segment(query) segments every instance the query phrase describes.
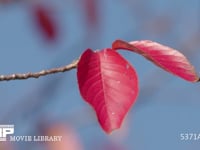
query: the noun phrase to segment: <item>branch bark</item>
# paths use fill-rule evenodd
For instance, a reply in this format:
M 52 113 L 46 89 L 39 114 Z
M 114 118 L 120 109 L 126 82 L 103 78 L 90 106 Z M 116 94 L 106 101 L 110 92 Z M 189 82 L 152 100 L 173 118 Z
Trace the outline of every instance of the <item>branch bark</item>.
M 21 80 L 31 78 L 38 78 L 42 76 L 46 76 L 46 75 L 58 73 L 63 72 L 65 72 L 73 69 L 76 68 L 79 61 L 79 59 L 78 59 L 76 60 L 75 60 L 71 63 L 65 66 L 60 67 L 58 68 L 54 68 L 47 70 L 41 70 L 43 71 L 33 73 L 31 72 L 20 74 L 3 75 L 0 75 L 0 81 L 4 81 L 17 80 Z

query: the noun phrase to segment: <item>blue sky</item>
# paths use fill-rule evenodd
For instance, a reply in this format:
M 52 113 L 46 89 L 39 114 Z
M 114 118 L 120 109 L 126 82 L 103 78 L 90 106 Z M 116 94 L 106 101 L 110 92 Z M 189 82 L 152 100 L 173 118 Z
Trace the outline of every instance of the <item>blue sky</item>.
M 180 149 L 184 150 L 193 149 L 197 149 L 200 145 L 200 141 L 180 141 L 180 133 L 200 133 L 200 123 L 199 119 L 200 107 L 199 95 L 200 85 L 197 83 L 190 83 L 169 74 L 163 71 L 141 57 L 137 55 L 126 52 L 119 52 L 131 62 L 136 69 L 138 73 L 140 85 L 140 93 L 136 103 L 128 114 L 122 131 L 118 131 L 109 136 L 104 133 L 98 124 L 94 113 L 88 105 L 82 99 L 77 88 L 76 70 L 46 77 L 21 81 L 0 82 L 0 100 L 2 105 L 0 105 L 0 124 L 15 124 L 15 135 L 23 135 L 36 134 L 37 128 L 41 120 L 47 120 L 69 124 L 74 127 L 78 134 L 85 149 L 89 150 L 94 148 L 96 143 L 114 143 L 122 146 L 126 150 L 157 150 Z M 0 74 L 7 74 L 21 72 L 38 71 L 67 64 L 79 57 L 86 48 L 99 49 L 110 47 L 113 41 L 120 38 L 129 41 L 147 39 L 159 42 L 179 50 L 187 56 L 200 74 L 200 57 L 199 52 L 200 46 L 199 42 L 200 38 L 200 2 L 197 0 L 192 0 L 188 1 L 184 0 L 170 0 L 166 1 L 162 0 L 134 0 L 98 1 L 100 31 L 91 31 L 85 21 L 83 10 L 79 1 L 61 0 L 51 2 L 55 8 L 58 21 L 61 31 L 58 43 L 50 43 L 46 42 L 43 36 L 38 32 L 32 21 L 31 4 L 21 2 L 8 5 L 0 5 Z M 20 149 L 27 149 L 29 143 L 24 143 L 17 146 Z M 38 149 L 37 143 L 32 149 Z

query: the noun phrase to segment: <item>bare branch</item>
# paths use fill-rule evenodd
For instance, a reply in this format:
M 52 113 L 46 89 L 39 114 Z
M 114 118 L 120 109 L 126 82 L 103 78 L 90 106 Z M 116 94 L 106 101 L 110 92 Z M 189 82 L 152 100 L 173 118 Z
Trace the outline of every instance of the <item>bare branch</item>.
M 31 78 L 38 78 L 42 76 L 46 76 L 47 75 L 61 72 L 65 72 L 70 70 L 76 68 L 78 63 L 79 59 L 76 60 L 72 62 L 72 63 L 65 66 L 60 67 L 58 68 L 54 68 L 47 70 L 43 70 L 39 72 L 35 72 L 35 73 L 30 72 L 22 74 L 18 74 L 4 75 L 0 75 L 0 81 L 18 80 L 26 79 Z

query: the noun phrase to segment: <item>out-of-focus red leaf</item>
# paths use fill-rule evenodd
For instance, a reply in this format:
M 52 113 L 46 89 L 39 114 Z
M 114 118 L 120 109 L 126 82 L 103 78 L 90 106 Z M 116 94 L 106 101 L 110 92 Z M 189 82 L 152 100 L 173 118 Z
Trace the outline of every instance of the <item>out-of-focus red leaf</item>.
M 0 144 L 0 150 L 14 150 L 14 147 L 12 143 L 7 141 L 1 141 Z
M 13 0 L 0 0 L 0 4 L 10 4 L 12 1 Z
M 47 149 L 48 150 L 83 150 L 83 149 L 80 142 L 79 138 L 78 138 L 76 133 L 72 127 L 62 124 L 58 124 L 58 123 L 53 125 L 47 126 L 46 125 L 45 129 L 42 134 L 44 134 L 50 137 L 53 136 L 53 137 L 57 136 L 61 137 L 61 138 L 60 142 L 58 139 L 60 138 L 56 138 L 57 140 L 58 141 L 49 142 L 45 142 Z
M 56 39 L 58 35 L 58 30 L 55 18 L 52 15 L 52 9 L 50 7 L 42 5 L 43 4 L 38 4 L 34 6 L 34 14 L 36 22 L 38 26 L 41 31 L 49 41 L 52 41 Z
M 132 105 L 135 101 L 138 94 L 138 81 L 137 76 L 135 71 L 129 63 L 120 55 L 115 51 L 111 49 L 106 49 L 99 51 L 94 52 L 88 48 L 82 55 L 78 64 L 77 73 L 79 88 L 81 94 L 85 101 L 89 103 L 93 107 L 96 112 L 99 122 L 103 129 L 108 133 L 109 133 L 116 129 L 120 128 L 120 127 L 125 116 Z
M 97 1 L 95 0 L 85 0 L 83 1 L 85 8 L 86 16 L 88 24 L 91 26 L 96 27 L 98 24 L 98 18 L 99 20 L 98 15 Z
M 192 82 L 196 82 L 199 81 L 199 78 L 194 68 L 183 54 L 176 50 L 166 46 L 162 45 L 158 43 L 146 40 L 140 41 L 127 42 L 120 40 L 115 40 L 112 45 L 113 49 L 117 50 L 118 49 L 131 50 L 129 51 L 135 52 L 142 55 L 143 56 L 158 66 L 167 71 L 188 81 Z

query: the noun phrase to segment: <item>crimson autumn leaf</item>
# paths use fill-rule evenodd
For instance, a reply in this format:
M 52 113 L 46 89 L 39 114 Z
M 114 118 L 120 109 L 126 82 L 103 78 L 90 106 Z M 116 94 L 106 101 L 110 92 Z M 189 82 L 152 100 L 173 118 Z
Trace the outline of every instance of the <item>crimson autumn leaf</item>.
M 135 71 L 129 63 L 120 55 L 115 51 L 111 49 L 104 49 L 100 51 L 93 52 L 92 50 L 88 49 L 82 55 L 78 64 L 77 69 L 77 74 L 79 89 L 81 94 L 85 101 L 89 103 L 93 107 L 96 112 L 98 120 L 103 129 L 108 133 L 109 133 L 116 129 L 120 128 L 120 127 L 125 116 L 132 105 L 135 101 L 138 94 L 138 82 L 137 75 Z
M 140 41 L 126 42 L 121 40 L 117 40 L 113 42 L 112 47 L 112 48 L 116 50 L 120 49 L 129 50 L 136 53 L 140 54 L 158 66 L 167 71 L 188 81 L 192 82 L 196 82 L 200 80 L 194 68 L 183 54 L 176 50 L 166 46 L 162 45 L 158 43 L 146 40 Z

